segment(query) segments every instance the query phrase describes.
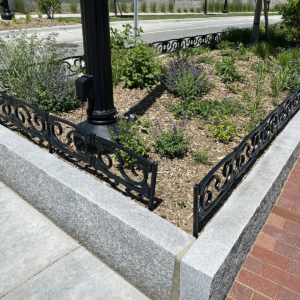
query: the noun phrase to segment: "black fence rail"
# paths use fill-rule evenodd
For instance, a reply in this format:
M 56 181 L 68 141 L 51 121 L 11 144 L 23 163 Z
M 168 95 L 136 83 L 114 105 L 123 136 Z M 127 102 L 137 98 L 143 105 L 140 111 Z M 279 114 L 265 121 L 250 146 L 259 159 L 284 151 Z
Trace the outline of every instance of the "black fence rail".
M 156 47 L 157 50 L 162 52 L 163 53 L 172 52 L 178 50 L 176 49 L 189 48 L 196 48 L 201 46 L 202 45 L 220 41 L 222 37 L 222 32 L 218 32 L 216 33 L 215 33 L 200 35 L 190 37 L 186 37 L 177 39 L 173 39 L 162 41 L 155 42 L 150 44 L 151 46 Z
M 154 205 L 154 197 L 157 173 L 157 162 L 151 162 L 135 153 L 120 145 L 100 137 L 92 133 L 88 133 L 79 126 L 68 121 L 44 112 L 24 101 L 16 99 L 0 91 L 0 119 L 7 121 L 22 129 L 32 136 L 37 138 L 42 141 L 46 142 L 50 153 L 57 149 L 69 156 L 87 164 L 104 174 L 118 184 L 122 184 L 128 189 L 136 192 L 144 196 L 149 199 L 148 207 L 152 210 Z M 133 162 L 128 167 L 125 163 L 120 152 L 124 152 L 133 158 Z
M 194 186 L 194 194 L 193 213 L 194 217 L 193 234 L 196 238 L 198 237 L 199 225 L 200 223 L 222 199 L 228 190 L 233 184 L 243 173 L 262 149 L 275 137 L 278 132 L 286 123 L 291 117 L 300 107 L 300 86 L 292 95 L 288 97 L 274 110 L 251 132 L 249 133 L 234 151 L 221 160 L 200 182 Z

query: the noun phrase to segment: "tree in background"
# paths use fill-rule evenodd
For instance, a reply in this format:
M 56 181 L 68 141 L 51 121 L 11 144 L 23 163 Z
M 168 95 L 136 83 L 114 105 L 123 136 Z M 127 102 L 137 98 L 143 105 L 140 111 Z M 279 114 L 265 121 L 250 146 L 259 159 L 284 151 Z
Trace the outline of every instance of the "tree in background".
M 62 0 L 37 0 L 37 4 L 39 8 L 40 11 L 47 14 L 47 18 L 49 19 L 53 19 L 54 15 L 55 12 L 60 9 L 62 4 Z

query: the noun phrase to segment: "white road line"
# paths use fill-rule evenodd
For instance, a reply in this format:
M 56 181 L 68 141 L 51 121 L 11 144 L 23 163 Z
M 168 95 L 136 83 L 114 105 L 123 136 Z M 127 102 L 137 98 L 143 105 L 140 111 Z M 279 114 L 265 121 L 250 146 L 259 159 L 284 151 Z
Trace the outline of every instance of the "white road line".
M 73 41 L 73 43 L 80 43 L 84 41 L 82 40 L 80 41 Z

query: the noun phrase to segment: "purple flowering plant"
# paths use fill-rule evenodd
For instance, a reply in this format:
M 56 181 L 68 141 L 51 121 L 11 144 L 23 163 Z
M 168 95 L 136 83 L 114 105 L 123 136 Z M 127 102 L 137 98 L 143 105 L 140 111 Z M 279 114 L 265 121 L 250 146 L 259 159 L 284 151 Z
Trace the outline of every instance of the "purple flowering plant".
M 162 83 L 167 87 L 170 92 L 177 96 L 182 97 L 185 101 L 190 101 L 194 99 L 202 93 L 207 92 L 210 88 L 210 83 L 209 79 L 210 75 L 204 69 L 204 67 L 197 67 L 194 62 L 194 61 L 187 57 L 177 57 L 171 61 L 170 66 L 164 66 L 164 75 L 162 79 Z
M 66 112 L 76 108 L 80 105 L 80 101 L 76 95 L 75 84 L 75 76 L 68 76 L 67 71 L 63 67 L 59 66 L 47 65 L 47 67 L 38 71 L 33 71 L 34 79 L 31 83 L 27 83 L 27 93 L 28 102 L 44 111 L 50 111 L 60 113 Z

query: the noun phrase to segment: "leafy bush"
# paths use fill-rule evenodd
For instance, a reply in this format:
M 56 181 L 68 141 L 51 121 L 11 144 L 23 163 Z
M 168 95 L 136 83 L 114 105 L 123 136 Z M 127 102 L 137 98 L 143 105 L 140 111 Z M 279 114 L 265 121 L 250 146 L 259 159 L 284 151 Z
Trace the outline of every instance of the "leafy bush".
M 187 8 L 184 8 L 183 10 L 186 14 L 188 12 Z
M 127 13 L 128 7 L 127 6 L 127 2 L 121 2 L 121 3 L 120 7 L 122 12 Z
M 109 11 L 112 12 L 115 10 L 114 4 L 114 0 L 109 0 Z
M 17 12 L 25 14 L 26 13 L 26 9 L 25 5 L 24 0 L 16 0 L 16 5 L 15 3 L 16 7 L 16 10 Z
M 194 165 L 207 164 L 209 161 L 210 160 L 208 156 L 209 152 L 209 149 L 201 149 L 203 150 L 193 152 L 194 157 L 195 161 L 194 160 Z
M 111 55 L 112 73 L 112 81 L 114 86 L 116 86 L 119 82 L 122 76 L 123 71 L 121 62 L 122 62 L 123 59 L 126 51 L 125 49 L 121 49 L 117 50 L 113 49 L 111 51 Z
M 178 57 L 172 61 L 169 67 L 165 67 L 165 74 L 162 81 L 165 84 L 169 91 L 178 96 L 182 97 L 186 100 L 191 100 L 202 93 L 208 91 L 210 87 L 209 76 L 206 72 L 203 67 L 198 68 L 193 61 L 191 61 L 187 58 L 182 58 Z
M 25 18 L 25 22 L 26 24 L 29 23 L 30 19 L 31 21 L 31 15 L 30 17 L 29 13 L 27 13 Z
M 181 8 L 179 6 L 177 9 L 178 14 L 179 13 L 181 13 Z
M 116 132 L 111 129 L 110 132 L 110 137 L 112 141 L 119 144 L 141 156 L 146 157 L 149 149 L 147 142 L 143 135 L 148 135 L 148 131 L 140 127 L 145 127 L 146 123 L 141 121 L 140 116 L 130 115 L 128 118 L 122 115 L 117 118 L 118 122 L 116 128 Z M 136 160 L 127 153 L 123 151 L 119 151 L 124 161 L 127 166 L 131 164 L 131 163 Z
M 15 24 L 19 24 L 20 22 L 21 21 L 14 16 L 12 19 L 12 20 Z
M 160 6 L 160 11 L 164 13 L 166 12 L 166 8 L 165 3 L 162 3 Z
M 150 9 L 152 13 L 156 13 L 157 6 L 156 2 L 151 2 L 150 7 Z
M 243 76 L 236 71 L 236 67 L 234 63 L 235 61 L 234 57 L 230 58 L 225 58 L 220 61 L 216 63 L 215 67 L 219 76 L 223 79 L 224 82 L 231 82 L 237 80 L 237 81 L 241 81 L 243 77 Z
M 300 0 L 288 0 L 288 3 L 287 3 L 280 5 L 279 10 L 279 14 L 283 15 L 282 16 L 283 23 L 287 28 L 292 36 L 297 40 L 299 41 L 300 39 Z
M 75 81 L 77 76 L 68 76 L 68 74 L 64 68 L 60 66 L 55 66 L 47 65 L 45 69 L 39 70 L 33 73 L 33 78 L 32 82 L 27 84 L 27 97 L 28 102 L 35 106 L 44 111 L 50 111 L 62 113 L 76 108 L 79 106 L 80 102 L 76 95 L 75 85 Z M 24 80 L 24 86 L 26 83 Z
M 71 0 L 70 5 L 70 12 L 73 13 L 77 13 L 77 8 L 78 4 L 77 0 Z
M 174 12 L 174 4 L 172 0 L 170 2 L 169 0 L 168 8 L 169 12 Z
M 68 57 L 74 55 L 74 51 L 68 49 L 57 45 L 56 38 L 58 34 L 52 33 L 44 37 L 40 37 L 36 34 L 29 36 L 25 32 L 18 34 L 12 34 L 0 39 L 0 89 L 15 94 L 22 99 L 26 99 L 27 96 L 28 84 L 32 85 L 34 80 L 36 80 L 34 74 L 46 69 L 50 66 L 57 65 L 62 58 Z
M 199 9 L 198 7 L 196 10 L 197 13 L 200 13 L 201 11 L 200 7 Z
M 121 26 L 125 29 L 122 31 L 111 27 L 110 30 L 111 31 L 110 36 L 110 45 L 112 50 L 117 50 L 124 49 L 129 46 L 133 44 L 135 39 L 134 34 L 134 28 L 131 24 L 126 24 Z M 139 38 L 142 31 L 140 27 L 137 31 L 137 38 Z
M 273 52 L 273 48 L 270 44 L 263 42 L 261 42 L 256 44 L 252 47 L 252 51 L 255 55 L 259 56 L 263 59 L 265 59 L 270 56 Z
M 213 118 L 213 126 L 208 126 L 208 128 L 206 128 L 212 132 L 212 136 L 213 138 L 217 138 L 221 141 L 219 142 L 227 143 L 233 139 L 234 137 L 238 137 L 239 135 L 236 127 L 230 119 L 229 121 L 227 116 L 223 116 L 221 120 L 219 116 L 217 116 Z
M 141 11 L 145 13 L 146 11 L 147 13 L 147 6 L 146 2 L 142 2 L 141 7 Z
M 190 10 L 190 12 L 194 13 L 192 12 L 194 12 L 194 8 L 191 7 Z
M 133 88 L 135 87 L 139 89 L 143 87 L 150 87 L 158 82 L 162 74 L 161 66 L 155 59 L 156 54 L 153 49 L 146 45 L 142 43 L 138 43 L 135 47 L 127 50 L 125 54 L 121 63 L 121 67 L 123 71 L 122 74 L 121 80 L 125 81 L 129 88 Z
M 183 132 L 178 126 L 175 122 L 171 129 L 170 129 L 166 132 L 161 130 L 160 126 L 158 121 L 156 124 L 157 125 L 153 127 L 153 132 L 155 140 L 155 144 L 154 148 L 162 155 L 166 155 L 172 158 L 180 156 L 184 154 L 187 150 L 188 142 L 189 142 L 189 138 L 184 137 L 184 133 Z
M 37 3 L 40 11 L 47 14 L 47 18 L 49 19 L 53 19 L 54 13 L 57 12 L 61 11 L 62 0 L 37 0 Z
M 237 53 L 238 59 L 243 60 L 249 58 L 249 56 L 247 56 L 247 50 L 243 45 L 242 43 L 239 43 L 237 49 Z

